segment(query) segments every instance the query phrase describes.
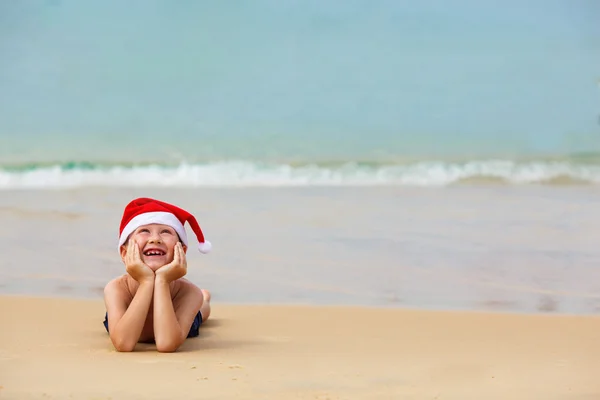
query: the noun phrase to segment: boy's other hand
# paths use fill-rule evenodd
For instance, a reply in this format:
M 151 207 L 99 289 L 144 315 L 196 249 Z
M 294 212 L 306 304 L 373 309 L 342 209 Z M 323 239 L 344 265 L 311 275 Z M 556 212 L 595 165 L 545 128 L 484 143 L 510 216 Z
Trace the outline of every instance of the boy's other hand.
M 139 247 L 134 240 L 130 240 L 128 245 L 127 252 L 125 256 L 126 271 L 133 279 L 140 283 L 143 281 L 153 281 L 155 277 L 154 271 L 143 262 L 141 258 Z
M 187 263 L 185 253 L 182 246 L 179 241 L 174 248 L 174 258 L 172 262 L 160 268 L 156 272 L 156 278 L 164 281 L 169 283 L 182 277 L 186 275 L 187 271 Z

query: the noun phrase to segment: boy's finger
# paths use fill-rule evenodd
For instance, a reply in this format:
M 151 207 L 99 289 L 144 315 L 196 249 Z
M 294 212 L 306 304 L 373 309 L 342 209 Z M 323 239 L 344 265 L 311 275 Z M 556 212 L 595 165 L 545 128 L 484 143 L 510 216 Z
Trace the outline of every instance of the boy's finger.
M 179 264 L 183 267 L 185 268 L 186 265 L 185 260 L 185 254 L 184 254 L 182 245 L 180 243 L 179 249 L 178 247 L 179 257 Z

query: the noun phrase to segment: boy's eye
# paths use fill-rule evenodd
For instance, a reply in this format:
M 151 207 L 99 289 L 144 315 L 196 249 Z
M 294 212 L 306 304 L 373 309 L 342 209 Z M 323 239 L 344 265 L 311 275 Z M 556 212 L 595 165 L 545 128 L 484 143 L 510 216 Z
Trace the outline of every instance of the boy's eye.
M 163 233 L 172 234 L 172 232 L 170 230 L 166 229 L 165 229 L 161 232 Z
M 149 232 L 149 230 L 145 228 L 141 229 L 137 232 L 143 233 L 145 233 Z

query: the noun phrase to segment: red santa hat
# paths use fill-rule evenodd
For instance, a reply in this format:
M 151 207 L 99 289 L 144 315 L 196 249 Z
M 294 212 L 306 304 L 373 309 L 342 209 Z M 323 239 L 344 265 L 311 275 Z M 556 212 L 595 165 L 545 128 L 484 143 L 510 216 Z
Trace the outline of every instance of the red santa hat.
M 125 208 L 120 226 L 119 243 L 119 247 L 124 244 L 131 233 L 140 226 L 150 224 L 161 224 L 171 226 L 178 234 L 182 242 L 188 247 L 188 240 L 184 224 L 187 221 L 193 231 L 196 235 L 199 243 L 198 248 L 201 253 L 208 253 L 212 247 L 211 243 L 205 239 L 202 231 L 194 216 L 188 212 L 178 207 L 164 202 L 149 198 L 139 198 L 131 201 Z

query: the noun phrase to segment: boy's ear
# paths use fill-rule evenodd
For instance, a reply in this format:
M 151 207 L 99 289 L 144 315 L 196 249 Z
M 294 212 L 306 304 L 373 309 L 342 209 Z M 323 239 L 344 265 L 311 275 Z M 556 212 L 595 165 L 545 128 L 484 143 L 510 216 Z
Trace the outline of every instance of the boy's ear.
M 124 244 L 120 246 L 120 254 L 123 261 L 125 260 L 125 258 L 127 251 L 127 242 L 124 243 Z
M 188 253 L 187 252 L 188 247 L 184 244 L 182 242 L 182 246 L 184 253 Z

